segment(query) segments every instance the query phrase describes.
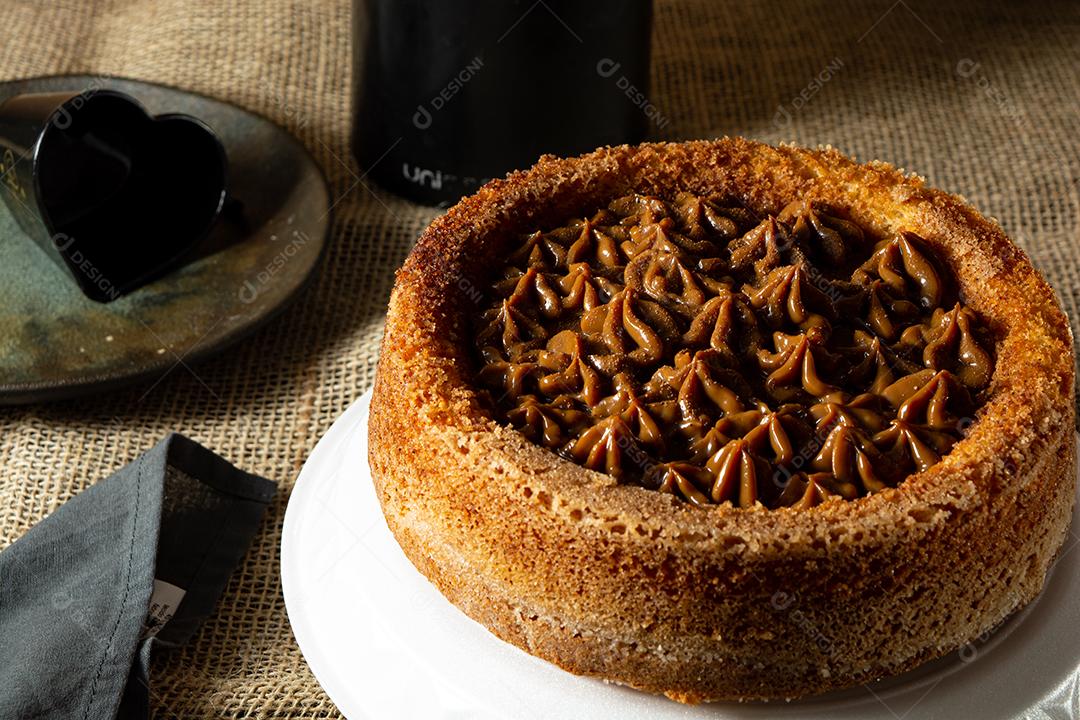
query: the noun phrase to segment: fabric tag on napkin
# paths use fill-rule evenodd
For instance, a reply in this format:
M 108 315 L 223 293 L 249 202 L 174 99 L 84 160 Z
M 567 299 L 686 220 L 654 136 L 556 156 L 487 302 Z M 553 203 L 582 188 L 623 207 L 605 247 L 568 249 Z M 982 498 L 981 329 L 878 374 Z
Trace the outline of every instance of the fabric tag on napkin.
M 156 636 L 159 630 L 172 618 L 186 591 L 170 583 L 156 579 L 153 582 L 153 589 L 146 619 L 140 639 Z
M 0 718 L 31 718 L 101 720 L 147 718 L 149 710 L 149 661 L 154 648 L 178 646 L 188 640 L 216 603 L 232 571 L 243 556 L 276 489 L 272 482 L 242 471 L 187 438 L 173 433 L 137 460 L 68 501 L 0 554 Z

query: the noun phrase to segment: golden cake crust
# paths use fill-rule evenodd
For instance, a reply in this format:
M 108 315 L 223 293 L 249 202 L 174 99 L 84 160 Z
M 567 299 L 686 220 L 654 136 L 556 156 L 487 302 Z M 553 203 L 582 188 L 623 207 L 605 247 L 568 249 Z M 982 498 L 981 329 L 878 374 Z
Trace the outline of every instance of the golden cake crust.
M 1072 340 L 1068 324 L 1049 286 L 999 227 L 961 201 L 883 163 L 858 164 L 832 149 L 811 150 L 726 139 L 607 148 L 573 159 L 543 158 L 531 169 L 491 182 L 430 225 L 396 276 L 371 406 L 369 460 L 387 523 L 409 558 L 451 602 L 503 639 L 575 673 L 596 676 L 686 701 L 794 698 L 891 675 L 956 649 L 994 627 L 1037 596 L 1067 532 L 1074 497 L 1075 461 Z M 915 230 L 954 271 L 964 302 L 987 321 L 997 359 L 986 401 L 966 436 L 938 463 L 893 488 L 849 502 L 831 502 L 806 510 L 691 506 L 669 495 L 623 484 L 564 459 L 494 421 L 473 386 L 472 320 L 493 262 L 520 233 L 582 213 L 630 192 L 667 196 L 679 191 L 739 198 L 749 207 L 774 214 L 793 200 L 811 197 L 843 210 L 852 221 L 879 235 Z

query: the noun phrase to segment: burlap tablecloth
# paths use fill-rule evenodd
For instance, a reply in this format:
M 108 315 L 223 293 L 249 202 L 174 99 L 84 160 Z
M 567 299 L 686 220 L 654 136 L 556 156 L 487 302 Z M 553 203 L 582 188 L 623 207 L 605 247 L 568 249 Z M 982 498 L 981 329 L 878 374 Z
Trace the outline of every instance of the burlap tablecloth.
M 348 0 L 118 0 L 107 2 L 8 0 L 0 5 L 0 79 L 61 72 L 116 74 L 166 83 L 229 100 L 275 119 L 299 136 L 325 168 L 337 200 L 331 245 L 320 279 L 286 314 L 244 344 L 196 367 L 177 366 L 156 384 L 85 400 L 0 410 L 0 549 L 87 484 L 106 476 L 173 430 L 188 434 L 247 470 L 275 479 L 283 489 L 217 611 L 189 646 L 157 659 L 152 690 L 158 717 L 340 717 L 305 665 L 290 631 L 281 595 L 278 548 L 288 491 L 308 453 L 333 420 L 372 382 L 385 305 L 395 268 L 436 211 L 411 205 L 371 187 L 349 158 L 350 12 Z M 703 0 L 658 3 L 651 100 L 667 122 L 655 136 L 675 139 L 740 134 L 768 141 L 833 145 L 862 159 L 880 158 L 925 175 L 931 183 L 963 195 L 1000 222 L 1042 268 L 1074 318 L 1080 302 L 1080 6 L 1074 3 L 949 3 L 915 0 L 714 3 Z

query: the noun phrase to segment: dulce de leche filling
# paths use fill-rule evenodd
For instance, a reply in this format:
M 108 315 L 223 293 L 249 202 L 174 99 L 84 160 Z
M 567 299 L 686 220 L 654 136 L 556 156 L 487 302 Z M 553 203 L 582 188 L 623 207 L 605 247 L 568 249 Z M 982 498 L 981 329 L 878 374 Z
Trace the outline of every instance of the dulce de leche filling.
M 672 200 L 636 195 L 619 198 L 587 218 L 525 236 L 509 251 L 478 321 L 476 343 L 481 363 L 477 381 L 496 416 L 536 443 L 617 480 L 676 495 L 689 503 L 810 507 L 826 501 L 855 498 L 890 487 L 938 462 L 961 436 L 984 396 L 994 365 L 977 315 L 958 300 L 955 280 L 921 237 L 909 231 L 878 239 L 832 209 L 810 201 L 792 203 L 777 216 L 764 216 L 724 200 L 681 194 Z

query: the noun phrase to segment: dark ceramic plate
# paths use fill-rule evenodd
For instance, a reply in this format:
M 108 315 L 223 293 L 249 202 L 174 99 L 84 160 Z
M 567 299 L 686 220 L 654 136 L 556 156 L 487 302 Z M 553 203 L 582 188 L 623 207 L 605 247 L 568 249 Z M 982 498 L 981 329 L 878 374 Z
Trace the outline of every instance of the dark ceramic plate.
M 228 156 L 229 193 L 241 205 L 231 219 L 222 218 L 190 264 L 106 305 L 85 298 L 72 280 L 23 234 L 9 211 L 0 204 L 0 404 L 15 404 L 67 397 L 160 377 L 178 362 L 193 363 L 244 337 L 271 318 L 301 291 L 317 268 L 330 223 L 330 196 L 324 177 L 308 151 L 286 131 L 266 119 L 224 102 L 172 88 L 139 81 L 89 76 L 56 76 L 0 83 L 0 101 L 19 93 L 112 88 L 135 97 L 153 114 L 177 112 L 193 115 L 210 125 L 222 140 Z

